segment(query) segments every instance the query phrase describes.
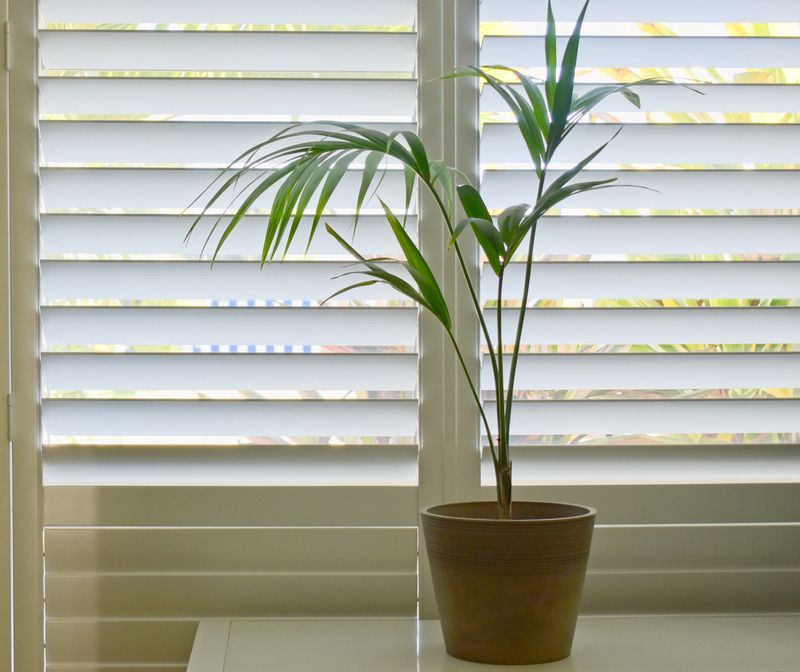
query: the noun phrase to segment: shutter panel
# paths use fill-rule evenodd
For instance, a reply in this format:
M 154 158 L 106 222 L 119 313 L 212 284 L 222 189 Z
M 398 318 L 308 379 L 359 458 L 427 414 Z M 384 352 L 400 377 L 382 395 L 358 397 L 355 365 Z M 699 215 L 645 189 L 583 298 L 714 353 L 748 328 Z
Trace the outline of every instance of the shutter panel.
M 320 304 L 348 278 L 331 281 L 351 260 L 333 240 L 323 234 L 304 255 L 310 221 L 304 221 L 284 264 L 258 270 L 266 199 L 231 238 L 212 272 L 202 241 L 220 210 L 186 246 L 182 242 L 193 217 L 180 214 L 235 155 L 297 120 L 334 119 L 365 123 L 381 129 L 416 128 L 416 3 L 411 0 L 323 2 L 192 1 L 107 3 L 100 0 L 40 0 L 41 188 L 44 470 L 48 663 L 53 669 L 146 666 L 175 670 L 185 667 L 197 618 L 243 616 L 412 616 L 416 613 L 417 405 L 416 308 L 379 284 Z M 366 208 L 355 237 L 359 249 L 378 256 L 400 252 L 374 201 Z M 341 231 L 351 230 L 360 174 L 356 164 L 326 210 L 326 220 Z M 403 174 L 389 165 L 379 195 L 399 210 L 404 202 Z
M 659 190 L 612 189 L 573 198 L 541 220 L 534 250 L 533 309 L 526 318 L 516 387 L 518 398 L 512 425 L 515 490 L 517 498 L 579 501 L 598 507 L 600 517 L 584 605 L 588 612 L 685 612 L 797 610 L 800 605 L 797 503 L 800 496 L 798 298 L 800 164 L 796 161 L 800 33 L 795 2 L 631 2 L 627 0 L 596 0 L 590 4 L 578 58 L 577 89 L 653 75 L 700 81 L 701 96 L 678 86 L 640 87 L 641 111 L 619 96 L 606 99 L 555 155 L 552 178 L 623 129 L 621 135 L 589 166 L 591 179 L 613 178 Z M 535 199 L 535 175 L 521 139 L 499 97 L 484 87 L 481 98 L 482 193 L 494 210 Z M 546 1 L 482 0 L 482 64 L 504 63 L 543 77 Z M 505 281 L 504 334 L 513 334 L 525 267 L 518 263 Z M 583 2 L 554 2 L 561 51 Z M 484 263 L 481 289 L 494 325 L 496 278 Z M 485 451 L 482 481 L 487 498 L 495 490 L 491 458 Z M 492 405 L 490 369 L 482 371 L 488 407 Z

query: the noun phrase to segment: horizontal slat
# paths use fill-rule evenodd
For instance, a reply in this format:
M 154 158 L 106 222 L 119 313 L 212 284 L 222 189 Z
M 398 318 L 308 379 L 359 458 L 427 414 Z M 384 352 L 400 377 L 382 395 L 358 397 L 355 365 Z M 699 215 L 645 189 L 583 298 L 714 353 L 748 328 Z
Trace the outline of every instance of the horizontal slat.
M 665 354 L 604 354 L 593 355 L 552 354 L 524 356 L 519 360 L 516 378 L 516 389 L 562 390 L 567 389 L 707 388 L 792 387 L 800 378 L 800 355 L 782 354 L 778 356 L 768 353 L 728 354 L 724 353 L 679 355 Z M 491 384 L 491 371 L 487 359 L 483 365 L 484 387 Z M 506 355 L 506 371 L 510 365 L 511 356 Z
M 139 0 L 135 6 L 94 0 L 42 0 L 41 18 L 48 23 L 154 23 L 291 24 L 385 24 L 392 25 L 413 23 L 415 7 L 413 0 L 395 0 L 385 3 L 375 3 L 368 0 L 344 0 L 336 3 L 335 7 L 313 0 L 296 0 L 290 4 L 277 0 L 263 0 L 255 5 L 249 0 L 231 0 L 222 5 L 212 0 L 171 0 L 168 4 L 155 0 Z
M 682 171 L 608 171 L 598 170 L 584 175 L 587 179 L 598 180 L 617 178 L 620 184 L 638 185 L 649 189 L 618 188 L 580 194 L 569 198 L 560 207 L 573 208 L 650 208 L 657 209 L 680 208 L 762 208 L 769 209 L 792 208 L 800 206 L 800 171 Z M 488 171 L 484 177 L 481 191 L 489 208 L 502 208 L 512 204 L 531 201 L 535 196 L 532 186 L 534 175 L 525 171 Z
M 545 254 L 738 254 L 777 253 L 800 248 L 800 220 L 795 217 L 757 217 L 601 217 L 544 217 L 538 224 L 535 245 L 535 254 Z
M 125 120 L 134 120 L 144 115 L 159 115 L 163 118 L 176 116 L 201 120 L 209 117 L 269 121 L 291 121 L 300 116 L 321 119 L 345 118 L 364 121 L 397 121 L 406 123 L 413 120 L 416 84 L 412 81 L 391 80 L 381 81 L 227 80 L 174 79 L 152 80 L 122 79 L 80 79 L 66 80 L 41 78 L 40 83 L 40 109 L 46 119 L 50 115 L 70 115 L 74 118 L 102 118 L 109 115 L 122 115 Z
M 694 433 L 766 433 L 797 431 L 800 400 L 756 400 L 660 401 L 576 401 L 516 402 L 511 427 L 512 434 L 597 434 L 602 435 Z M 486 407 L 493 408 L 493 403 L 488 403 Z
M 243 309 L 137 309 L 45 308 L 43 312 L 43 325 L 47 347 L 70 344 L 95 343 L 130 345 L 168 345 L 197 344 L 199 334 L 206 343 L 227 343 L 254 344 L 263 343 L 312 345 L 315 341 L 327 345 L 412 345 L 416 339 L 416 309 L 367 308 L 356 310 L 342 308 L 253 310 Z
M 245 150 L 287 128 L 287 124 L 249 122 L 177 122 L 173 123 L 121 122 L 106 122 L 46 121 L 40 124 L 42 143 L 46 149 L 43 158 L 48 165 L 63 163 L 199 165 L 208 164 L 225 165 Z M 396 130 L 414 130 L 414 124 L 364 124 L 370 128 L 387 133 Z M 272 147 L 282 146 L 277 141 Z
M 766 68 L 793 65 L 798 44 L 795 38 L 764 38 L 664 37 L 656 39 L 649 37 L 595 37 L 590 35 L 582 37 L 577 62 L 577 68 L 596 67 L 639 67 L 644 66 L 695 67 L 702 63 L 703 68 L 739 66 Z M 520 54 L 544 54 L 544 37 L 515 37 L 488 37 L 483 40 L 481 51 L 481 61 L 486 64 L 501 63 L 512 65 L 529 65 L 520 61 Z M 558 53 L 563 53 L 567 39 L 562 37 L 557 40 Z
M 417 489 L 413 487 L 275 487 L 271 488 L 226 486 L 206 487 L 175 486 L 125 487 L 45 487 L 44 500 L 44 525 L 196 525 L 319 526 L 416 526 L 418 517 Z
M 792 86 L 775 86 L 756 84 L 693 84 L 691 88 L 700 91 L 702 95 L 679 85 L 662 85 L 640 86 L 635 89 L 641 99 L 641 112 L 674 114 L 667 118 L 655 117 L 654 121 L 677 123 L 692 123 L 692 119 L 685 112 L 706 112 L 710 114 L 708 121 L 712 123 L 741 123 L 758 122 L 758 117 L 748 117 L 745 113 L 776 112 L 781 120 L 796 110 L 797 90 Z M 594 113 L 620 113 L 637 114 L 638 110 L 620 96 L 610 96 L 593 108 Z M 507 108 L 497 93 L 487 87 L 483 91 L 480 104 L 482 112 L 505 112 Z M 575 87 L 575 94 L 581 95 L 594 88 L 594 84 L 578 83 Z M 598 116 L 598 121 L 605 123 L 614 122 L 614 115 Z M 722 113 L 742 113 L 741 117 L 724 117 Z
M 796 612 L 800 609 L 800 570 L 783 571 L 765 570 L 752 572 L 742 571 L 628 573 L 589 574 L 585 584 L 581 609 L 584 614 L 657 613 L 664 614 L 687 613 L 763 613 Z
M 800 30 L 796 23 L 784 21 L 770 22 L 665 22 L 651 23 L 615 22 L 600 22 L 589 20 L 582 23 L 581 36 L 606 37 L 709 37 L 720 38 L 765 37 L 793 38 L 800 37 Z M 525 36 L 542 36 L 546 34 L 547 25 L 545 21 L 523 21 L 489 20 L 480 22 L 480 33 L 482 37 Z M 570 35 L 574 25 L 574 21 L 560 21 L 556 20 L 556 34 L 563 37 Z
M 113 529 L 49 528 L 45 533 L 48 572 L 145 572 L 150 573 L 187 572 L 324 571 L 354 571 L 376 569 L 387 571 L 412 571 L 416 564 L 416 533 L 415 529 L 325 529 L 187 528 Z M 725 569 L 787 569 L 799 566 L 800 525 L 796 524 L 601 526 L 595 529 L 590 566 L 593 571 L 677 571 Z M 235 556 L 231 556 L 230 547 L 239 549 Z
M 274 389 L 327 390 L 362 389 L 369 390 L 414 390 L 416 386 L 416 357 L 412 354 L 339 355 L 313 354 L 270 354 L 235 356 L 209 353 L 201 355 L 102 355 L 46 354 L 43 358 L 43 383 L 46 389 L 116 389 L 121 390 L 152 389 L 248 390 L 268 385 Z
M 800 265 L 759 263 L 713 264 L 700 262 L 660 264 L 656 263 L 560 264 L 541 264 L 536 267 L 530 297 L 535 298 L 599 298 L 622 297 L 638 298 L 681 297 L 723 298 L 734 297 L 782 297 L 800 294 Z M 503 289 L 505 300 L 522 297 L 525 266 L 519 263 L 506 270 Z M 481 280 L 481 292 L 484 297 L 497 297 L 497 277 L 487 264 Z M 58 287 L 70 291 L 66 272 L 59 276 L 55 274 L 54 282 Z M 45 266 L 45 291 L 48 283 L 48 270 Z M 142 293 L 147 292 L 147 285 L 142 281 Z M 199 285 L 199 281 L 192 278 L 194 284 Z
M 42 220 L 43 257 L 83 258 L 87 255 L 115 258 L 140 258 L 149 256 L 169 259 L 180 258 L 195 261 L 201 258 L 201 251 L 216 217 L 204 218 L 186 245 L 184 239 L 194 218 L 169 216 L 61 215 L 43 215 Z M 373 256 L 399 255 L 400 249 L 384 218 L 370 216 L 360 217 L 353 240 L 353 217 L 326 216 L 325 221 L 347 237 L 362 254 Z M 245 217 L 226 241 L 217 259 L 235 258 L 260 259 L 266 224 L 265 217 Z M 335 258 L 351 262 L 352 258 L 332 236 L 321 230 L 315 237 L 309 249 L 310 258 Z M 302 220 L 289 251 L 289 260 L 302 259 L 305 253 L 313 217 L 307 217 Z M 406 227 L 410 235 L 416 235 L 416 217 L 410 217 Z M 219 230 L 223 230 L 231 218 L 227 217 L 220 221 Z M 213 248 L 207 248 L 203 256 L 206 260 L 213 252 Z
M 656 125 L 626 124 L 617 138 L 597 157 L 596 162 L 609 163 L 677 166 L 697 164 L 794 164 L 798 158 L 790 149 L 795 142 L 800 142 L 800 126 L 793 125 L 669 124 Z M 481 160 L 484 165 L 530 163 L 530 157 L 516 127 L 509 124 L 489 124 L 484 127 L 481 142 Z M 609 140 L 619 126 L 599 124 L 582 124 L 574 129 L 557 151 L 554 160 L 568 163 L 580 160 Z
M 407 573 L 341 574 L 292 573 L 224 575 L 213 574 L 161 575 L 108 574 L 91 576 L 73 575 L 50 576 L 46 578 L 48 613 L 50 617 L 192 617 L 339 616 L 413 616 L 416 611 L 416 571 Z
M 153 665 L 162 664 L 165 669 L 167 665 L 184 666 L 190 655 L 197 623 L 192 621 L 158 620 L 137 621 L 133 620 L 109 621 L 81 620 L 58 620 L 50 619 L 46 625 L 48 670 L 60 670 L 62 665 L 71 670 L 91 670 L 93 664 L 113 665 L 114 672 L 127 669 L 124 664 Z M 148 666 L 147 672 L 161 671 L 158 666 L 151 670 Z
M 325 436 L 317 446 L 299 443 L 307 437 L 284 436 L 273 440 L 284 443 L 269 445 L 266 438 L 251 439 L 248 446 L 246 437 L 238 437 L 228 445 L 191 446 L 185 437 L 154 437 L 150 445 L 143 445 L 143 437 L 123 436 L 123 445 L 79 445 L 46 446 L 43 479 L 48 486 L 114 485 L 127 487 L 152 485 L 268 487 L 307 486 L 332 487 L 351 486 L 414 487 L 417 482 L 417 447 L 411 437 L 368 435 L 357 445 L 345 443 L 349 437 L 333 440 Z M 295 433 L 310 431 L 307 426 L 295 427 Z M 81 437 L 86 442 L 103 437 Z M 176 439 L 177 446 L 168 444 L 170 438 Z M 214 437 L 204 436 L 205 442 Z
M 48 70 L 78 70 L 137 71 L 156 70 L 175 71 L 218 70 L 241 71 L 335 71 L 410 72 L 414 70 L 416 37 L 413 33 L 351 33 L 347 34 L 290 32 L 264 33 L 250 32 L 222 33 L 169 31 L 160 33 L 122 32 L 85 32 L 59 31 L 40 33 L 40 46 L 43 67 Z
M 729 483 L 800 483 L 800 455 L 796 445 L 770 445 L 722 443 L 730 434 L 722 433 L 717 445 L 669 445 L 669 432 L 659 442 L 656 428 L 647 434 L 654 440 L 650 445 L 637 445 L 630 439 L 620 438 L 621 446 L 595 445 L 512 446 L 515 482 L 520 485 L 598 484 Z M 485 449 L 482 467 L 482 482 L 491 483 L 494 477 L 489 451 Z M 614 439 L 612 433 L 606 433 L 609 443 Z M 681 417 L 672 422 L 678 426 Z M 733 411 L 738 404 L 732 403 Z M 522 410 L 517 406 L 515 412 Z
M 307 572 L 415 572 L 417 560 L 417 532 L 415 528 L 301 528 L 291 529 L 239 528 L 142 528 L 132 529 L 50 528 L 45 531 L 46 561 L 47 572 L 124 572 L 161 573 L 298 571 Z
M 130 617 L 141 612 L 157 617 L 190 614 L 202 617 L 306 616 L 311 615 L 342 616 L 411 616 L 416 608 L 416 577 L 397 575 L 364 577 L 303 575 L 255 576 L 140 576 L 123 574 L 88 577 L 72 576 L 50 577 L 46 580 L 50 613 L 56 617 L 74 613 L 78 616 L 96 612 L 105 615 Z M 800 602 L 800 571 L 765 570 L 756 572 L 737 571 L 721 572 L 596 573 L 588 575 L 582 606 L 584 613 L 630 613 L 767 612 L 796 611 Z
M 540 309 L 528 311 L 523 330 L 522 342 L 526 344 L 555 344 L 586 343 L 603 344 L 728 343 L 733 335 L 741 343 L 790 343 L 796 340 L 800 312 L 790 309 L 743 309 L 729 308 L 701 309 L 675 309 L 667 310 L 630 308 L 626 309 Z M 511 334 L 516 326 L 516 315 L 511 311 L 504 311 L 503 333 Z M 490 334 L 495 337 L 493 316 L 489 323 Z M 490 309 L 486 314 L 495 315 Z
M 789 524 L 747 524 L 682 526 L 678 525 L 600 527 L 595 528 L 590 559 L 590 571 L 664 571 L 721 570 L 800 569 L 800 523 Z
M 45 169 L 41 171 L 43 199 L 46 211 L 109 211 L 109 215 L 124 209 L 142 213 L 153 210 L 167 210 L 171 214 L 178 214 L 188 207 L 220 174 L 217 170 L 122 170 Z M 351 170 L 342 180 L 339 188 L 327 203 L 327 209 L 332 210 L 344 208 L 354 210 L 361 179 L 360 173 Z M 390 171 L 382 181 L 379 196 L 401 213 L 405 202 L 402 172 Z M 254 209 L 267 208 L 277 189 L 271 188 L 255 202 Z M 241 198 L 230 204 L 226 198 L 222 208 L 240 203 Z
M 671 21 L 702 22 L 752 22 L 795 21 L 797 17 L 790 3 L 785 0 L 768 0 L 755 4 L 747 0 L 732 0 L 697 3 L 690 0 L 660 0 L 633 5 L 627 0 L 605 0 L 591 5 L 587 18 L 591 21 L 608 21 L 646 23 Z M 483 0 L 481 10 L 481 20 L 542 21 L 546 14 L 546 0 Z M 559 21 L 575 20 L 584 3 L 580 0 L 559 0 L 558 6 L 553 9 Z
M 147 299 L 182 300 L 205 299 L 259 299 L 265 295 L 281 299 L 312 299 L 323 300 L 336 291 L 348 287 L 358 280 L 351 275 L 337 278 L 353 268 L 351 262 L 275 264 L 261 270 L 259 262 L 218 264 L 212 271 L 209 263 L 117 262 L 43 261 L 41 265 L 42 279 L 42 302 L 46 304 L 58 300 L 95 299 L 118 300 Z M 383 283 L 349 290 L 345 296 L 349 299 L 404 299 L 403 295 Z M 769 294 L 772 289 L 770 273 L 760 273 L 768 276 L 765 283 L 749 283 L 752 295 Z M 403 269 L 397 264 L 389 266 L 394 274 L 405 275 Z M 792 274 L 773 271 L 771 275 L 791 278 Z
M 175 436 L 186 435 L 231 436 L 364 435 L 413 436 L 416 424 L 417 401 L 376 400 L 343 402 L 307 400 L 278 402 L 257 400 L 240 402 L 198 401 L 107 401 L 47 400 L 43 408 L 43 423 L 48 434 L 67 436 Z
M 659 524 L 724 523 L 797 522 L 797 505 L 800 489 L 799 484 L 723 484 L 704 483 L 700 484 L 560 485 L 521 485 L 514 488 L 514 497 L 519 500 L 578 502 L 597 508 L 597 524 Z M 495 484 L 483 482 L 481 490 L 482 499 L 494 500 L 496 496 Z
M 62 664 L 48 664 L 47 668 L 48 672 L 185 672 L 187 668 L 185 663 L 175 664 L 137 664 L 139 663 L 117 665 L 117 664 L 108 665 L 101 663 L 80 663 L 76 664 L 68 663 Z

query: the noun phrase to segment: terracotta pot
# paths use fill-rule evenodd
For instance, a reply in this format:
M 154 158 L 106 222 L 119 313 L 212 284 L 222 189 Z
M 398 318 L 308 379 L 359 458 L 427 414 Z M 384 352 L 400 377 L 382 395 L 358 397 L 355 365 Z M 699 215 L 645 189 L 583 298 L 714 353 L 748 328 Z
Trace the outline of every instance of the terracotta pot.
M 587 564 L 596 511 L 588 506 L 543 502 L 513 502 L 512 520 L 499 520 L 495 502 L 469 502 L 433 506 L 422 510 L 422 523 L 447 652 L 454 657 L 471 661 L 498 664 L 529 664 L 555 661 L 569 657 Z

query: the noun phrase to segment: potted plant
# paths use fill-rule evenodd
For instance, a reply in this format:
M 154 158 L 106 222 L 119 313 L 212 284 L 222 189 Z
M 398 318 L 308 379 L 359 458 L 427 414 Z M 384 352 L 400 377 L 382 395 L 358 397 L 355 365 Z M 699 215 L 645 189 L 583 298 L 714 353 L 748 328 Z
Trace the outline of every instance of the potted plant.
M 389 157 L 400 164 L 406 176 L 406 212 L 415 186 L 431 194 L 447 230 L 450 251 L 462 272 L 485 341 L 496 394 L 496 418 L 493 426 L 482 404 L 477 381 L 472 378 L 456 339 L 449 306 L 432 269 L 396 214 L 381 201 L 386 220 L 403 253 L 403 274 L 394 273 L 386 263 L 398 260 L 366 257 L 327 223 L 326 230 L 354 259 L 356 270 L 345 272 L 362 277 L 329 298 L 356 287 L 385 283 L 433 314 L 449 337 L 481 417 L 496 475 L 497 501 L 445 504 L 424 509 L 422 520 L 447 650 L 452 656 L 480 662 L 517 664 L 553 661 L 569 656 L 596 512 L 588 506 L 541 502 L 512 502 L 512 463 L 509 445 L 516 373 L 532 275 L 534 242 L 538 221 L 547 211 L 574 194 L 613 187 L 616 179 L 580 180 L 582 171 L 609 143 L 594 150 L 574 166 L 551 179 L 549 166 L 557 149 L 584 116 L 609 95 L 620 94 L 637 107 L 640 101 L 631 84 L 602 85 L 575 96 L 574 84 L 581 29 L 588 1 L 578 18 L 558 65 L 555 21 L 549 3 L 545 41 L 547 76 L 542 81 L 505 66 L 461 68 L 443 78 L 476 77 L 496 92 L 510 108 L 536 171 L 537 185 L 530 203 L 511 204 L 494 219 L 480 194 L 458 171 L 430 157 L 420 137 L 409 131 L 388 133 L 348 123 L 294 124 L 241 154 L 199 198 L 207 201 L 186 236 L 193 234 L 202 218 L 225 196 L 239 199 L 223 228 L 218 218 L 207 238 L 214 244 L 214 260 L 241 219 L 268 190 L 272 190 L 261 256 L 262 267 L 284 255 L 306 213 L 312 218 L 309 243 L 318 232 L 325 208 L 349 167 L 360 157 L 364 167 L 356 204 L 356 219 L 372 187 L 381 177 L 380 163 Z M 497 279 L 497 306 L 502 305 L 504 273 L 521 248 L 526 260 L 522 298 L 506 371 L 504 357 L 506 341 L 499 318 L 495 338 L 490 332 L 459 244 L 463 235 L 474 235 Z M 658 84 L 665 80 L 647 79 L 636 83 Z

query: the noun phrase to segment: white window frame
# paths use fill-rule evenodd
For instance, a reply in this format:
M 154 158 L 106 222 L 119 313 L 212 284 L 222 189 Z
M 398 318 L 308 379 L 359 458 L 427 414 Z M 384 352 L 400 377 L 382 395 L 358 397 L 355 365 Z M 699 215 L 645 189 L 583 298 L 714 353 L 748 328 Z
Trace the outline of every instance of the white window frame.
M 13 480 L 13 594 L 12 669 L 36 671 L 44 668 L 42 506 L 39 398 L 38 229 L 38 179 L 37 72 L 38 68 L 37 25 L 38 3 L 27 0 L 8 0 L 8 28 L 6 50 L 9 69 L 8 152 L 4 154 L 8 161 L 8 220 L 9 224 L 11 293 L 9 317 L 12 349 L 11 366 L 11 388 L 14 392 L 11 419 L 11 441 Z
M 452 348 L 441 327 L 432 316 L 421 312 L 419 326 L 419 498 L 421 507 L 447 501 L 480 499 L 480 446 L 479 415 Z M 478 167 L 478 84 L 474 79 L 431 81 L 458 66 L 477 63 L 479 45 L 478 38 L 479 0 L 420 0 L 418 6 L 419 51 L 418 56 L 419 79 L 418 106 L 419 134 L 431 152 L 462 171 L 477 183 Z M 455 330 L 472 376 L 477 380 L 480 370 L 480 341 L 478 325 L 466 286 L 452 256 L 447 254 L 446 232 L 433 200 L 423 193 L 419 206 L 419 244 L 428 261 L 442 279 L 443 292 L 454 314 Z M 437 614 L 424 542 L 420 534 L 419 573 L 419 618 L 436 618 Z M 478 245 L 469 240 L 460 244 L 474 281 L 479 277 Z
M 39 404 L 38 225 L 37 43 L 37 2 L 30 0 L 5 0 L 13 38 L 6 48 L 13 68 L 0 76 L 0 85 L 7 94 L 4 98 L 0 172 L 4 202 L 0 235 L 0 277 L 14 282 L 0 282 L 7 297 L 0 312 L 0 330 L 11 335 L 13 349 L 9 353 L 8 338 L 0 342 L 0 401 L 13 388 L 14 398 L 11 425 L 13 476 L 9 476 L 8 459 L 0 458 L 0 479 L 5 484 L 13 477 L 13 561 L 14 565 L 13 640 L 9 626 L 10 614 L 0 609 L 0 651 L 7 640 L 13 648 L 14 663 L 19 671 L 43 669 L 42 544 L 42 502 Z M 468 79 L 430 82 L 460 64 L 476 63 L 479 49 L 478 0 L 419 0 L 419 131 L 428 148 L 478 182 L 478 82 Z M 419 326 L 420 365 L 419 470 L 419 506 L 445 501 L 477 499 L 489 495 L 490 488 L 481 487 L 478 415 L 444 334 L 432 318 L 423 314 Z M 480 371 L 479 333 L 467 292 L 452 260 L 447 259 L 445 233 L 430 201 L 423 198 L 420 207 L 420 244 L 435 271 L 443 278 L 443 288 L 455 315 L 456 330 L 474 376 Z M 425 553 L 421 548 L 419 574 L 420 618 L 433 618 L 436 614 Z M 474 243 L 465 249 L 470 271 L 476 280 L 479 272 L 478 251 Z M 6 497 L 0 500 L 0 518 L 9 521 L 10 500 Z M 558 496 L 557 488 L 539 488 L 540 497 Z M 0 437 L 8 432 L 6 413 L 0 413 Z M 612 493 L 596 487 L 599 500 L 614 498 Z M 0 583 L 10 570 L 0 558 Z M 0 671 L 11 668 L 11 660 L 0 659 Z M 9 537 L 6 521 L 0 527 L 4 541 Z M 9 596 L 0 589 L 0 599 L 7 605 Z
M 11 568 L 12 538 L 11 515 L 10 406 L 10 356 L 10 277 L 9 178 L 8 149 L 9 133 L 9 74 L 5 63 L 0 73 L 0 87 L 3 103 L 0 112 L 0 200 L 3 204 L 0 216 L 0 672 L 11 672 L 12 623 L 12 573 Z M 3 4 L 0 13 L 0 23 L 8 25 L 7 5 Z M 7 36 L 3 30 L 3 46 L 6 51 Z

